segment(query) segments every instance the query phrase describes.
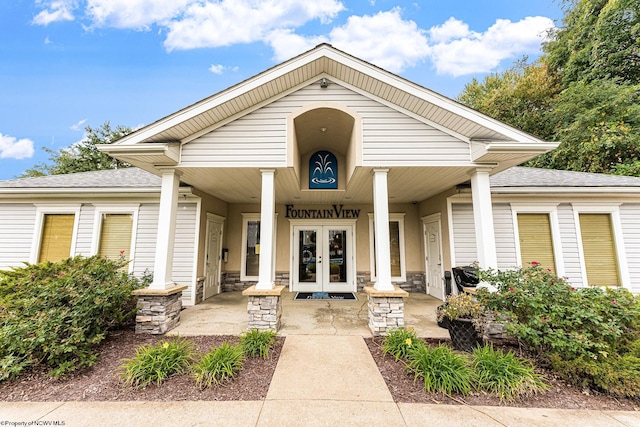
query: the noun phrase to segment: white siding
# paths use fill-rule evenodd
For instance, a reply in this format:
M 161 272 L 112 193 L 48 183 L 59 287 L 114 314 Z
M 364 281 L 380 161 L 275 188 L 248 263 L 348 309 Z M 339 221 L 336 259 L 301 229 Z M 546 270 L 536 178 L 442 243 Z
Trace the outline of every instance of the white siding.
M 452 203 L 453 240 L 455 259 L 455 266 L 469 265 L 477 261 L 477 255 L 474 220 L 472 204 L 468 203 Z
M 371 101 L 371 104 L 359 111 L 363 117 L 363 166 L 370 166 L 452 165 L 452 163 L 469 162 L 469 145 L 443 132 L 388 107 Z
M 91 256 L 93 231 L 95 218 L 94 217 L 95 207 L 84 204 L 81 208 L 79 216 L 75 251 L 75 255 Z
M 188 287 L 182 294 L 183 303 L 191 304 L 191 297 L 194 285 L 194 254 L 196 238 L 196 204 L 190 203 L 188 204 L 179 204 L 176 225 L 176 235 L 174 243 L 173 280 L 177 285 L 187 285 Z
M 196 235 L 196 203 L 180 204 L 177 212 L 176 233 L 174 244 L 173 281 L 177 284 L 190 286 L 182 294 L 183 303 L 191 304 L 191 296 L 194 284 L 194 255 Z M 158 213 L 159 204 L 141 204 L 138 216 L 138 225 L 136 239 L 136 248 L 133 271 L 136 276 L 141 276 L 145 271 L 152 272 L 154 268 Z
M 511 269 L 517 267 L 518 263 L 516 253 L 515 237 L 513 219 L 511 208 L 509 204 L 493 204 L 493 215 L 495 234 L 498 269 Z
M 0 269 L 6 269 L 10 267 L 19 267 L 30 260 L 31 250 L 36 217 L 36 209 L 33 204 L 19 203 L 12 203 L 8 204 L 0 204 Z
M 640 293 L 640 205 L 636 204 L 626 204 L 620 207 L 620 214 L 624 239 L 625 249 L 631 285 L 631 291 L 635 293 Z
M 320 101 L 337 103 L 356 111 L 362 116 L 363 136 L 363 166 L 451 165 L 454 161 L 468 163 L 470 159 L 468 144 L 415 119 L 332 82 L 325 90 L 315 83 L 308 86 L 192 141 L 182 146 L 181 161 L 182 166 L 232 167 L 236 166 L 253 167 L 282 167 L 286 165 L 286 118 L 293 112 L 307 105 Z
M 564 262 L 565 271 L 565 275 L 569 282 L 577 286 L 581 286 L 583 282 L 579 253 L 577 236 L 572 206 L 568 204 L 562 204 L 558 206 L 558 218 Z
M 286 112 L 280 111 L 272 105 L 270 105 L 239 119 L 184 145 L 182 149 L 181 162 L 182 166 L 235 167 L 286 167 Z
M 133 273 L 138 277 L 146 271 L 152 272 L 154 268 L 158 214 L 159 208 L 158 204 L 141 204 L 139 208 L 135 248 L 135 255 L 132 261 L 133 265 Z

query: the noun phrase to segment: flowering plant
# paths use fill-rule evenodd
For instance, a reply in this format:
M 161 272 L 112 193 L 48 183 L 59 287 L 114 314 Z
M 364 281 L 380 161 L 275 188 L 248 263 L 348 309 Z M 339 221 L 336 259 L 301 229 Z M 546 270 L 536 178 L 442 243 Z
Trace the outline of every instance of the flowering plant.
M 463 293 L 464 294 L 452 295 L 447 298 L 446 303 L 439 307 L 437 313 L 438 321 L 441 321 L 445 319 L 451 320 L 460 319 L 477 319 L 483 317 L 485 312 L 484 306 L 473 296 L 469 294 Z

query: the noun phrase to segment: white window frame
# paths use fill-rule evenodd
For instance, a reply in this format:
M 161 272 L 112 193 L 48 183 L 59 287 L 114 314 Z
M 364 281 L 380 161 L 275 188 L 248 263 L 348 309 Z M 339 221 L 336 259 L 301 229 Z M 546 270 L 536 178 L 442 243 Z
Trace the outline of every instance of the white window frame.
M 405 231 L 404 227 L 405 213 L 389 213 L 389 222 L 398 222 L 399 236 L 401 276 L 391 276 L 391 282 L 406 282 L 406 269 L 405 246 Z M 369 219 L 369 232 L 370 266 L 371 281 L 377 281 L 374 244 L 374 213 L 368 213 Z
M 565 277 L 565 269 L 560 230 L 557 208 L 558 209 L 559 203 L 549 204 L 537 204 L 515 203 L 510 203 L 512 213 L 517 267 L 523 268 L 522 262 L 519 233 L 519 228 L 517 214 L 549 214 L 551 236 L 554 255 L 554 259 L 556 276 L 561 277 Z
M 247 231 L 249 221 L 256 221 L 261 222 L 261 213 L 241 213 L 242 219 L 242 235 L 241 262 L 240 281 L 258 281 L 260 276 L 246 276 L 246 253 Z M 274 221 L 272 249 L 274 252 L 272 269 L 273 275 L 272 280 L 275 280 L 276 252 L 277 228 L 277 223 L 278 215 L 277 212 L 274 216 Z
M 628 289 L 631 288 L 629 273 L 620 215 L 620 204 L 609 204 L 605 205 L 589 203 L 572 203 L 577 241 L 582 275 L 582 285 L 588 287 L 588 280 L 582 240 L 582 232 L 579 217 L 580 214 L 609 214 L 611 219 L 614 243 L 616 252 L 618 271 L 621 277 L 621 286 Z
M 34 228 L 34 232 L 32 241 L 30 259 L 30 263 L 34 264 L 38 262 L 41 247 L 44 218 L 46 214 L 74 214 L 74 223 L 72 233 L 72 237 L 69 258 L 75 255 L 79 222 L 79 218 L 82 204 L 47 205 L 40 205 L 36 204 L 36 220 Z
M 91 256 L 98 254 L 98 250 L 99 250 L 103 216 L 107 214 L 131 214 L 132 216 L 131 242 L 129 252 L 129 257 L 128 272 L 132 273 L 134 270 L 136 241 L 137 241 L 138 216 L 140 204 L 115 204 L 111 205 L 94 205 L 94 220 L 92 237 Z

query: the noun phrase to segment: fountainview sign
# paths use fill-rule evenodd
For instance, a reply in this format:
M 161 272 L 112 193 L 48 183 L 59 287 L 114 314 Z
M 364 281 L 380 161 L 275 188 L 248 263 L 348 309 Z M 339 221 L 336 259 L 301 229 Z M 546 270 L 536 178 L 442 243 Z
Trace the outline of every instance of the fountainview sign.
M 295 209 L 294 205 L 286 205 L 286 209 L 285 218 L 296 219 L 357 219 L 360 213 L 360 209 L 344 209 L 343 205 L 332 205 L 332 208 L 328 209 Z

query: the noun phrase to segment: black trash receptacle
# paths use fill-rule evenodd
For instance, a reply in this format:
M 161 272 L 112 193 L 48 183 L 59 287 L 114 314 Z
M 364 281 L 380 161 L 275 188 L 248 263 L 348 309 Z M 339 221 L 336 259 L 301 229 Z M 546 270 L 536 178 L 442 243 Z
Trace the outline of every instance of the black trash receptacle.
M 459 267 L 452 267 L 452 274 L 459 294 L 464 293 L 464 287 L 470 287 L 475 288 L 479 282 L 477 269 L 473 266 L 463 266 Z

